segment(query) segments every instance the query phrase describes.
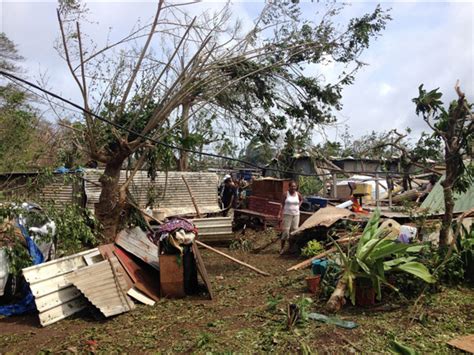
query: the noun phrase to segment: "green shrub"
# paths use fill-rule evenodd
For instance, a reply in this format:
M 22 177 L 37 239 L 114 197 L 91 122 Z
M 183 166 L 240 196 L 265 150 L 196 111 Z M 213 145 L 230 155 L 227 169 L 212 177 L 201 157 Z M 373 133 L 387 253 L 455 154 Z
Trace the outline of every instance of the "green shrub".
M 312 257 L 317 255 L 323 252 L 325 250 L 322 246 L 318 241 L 314 240 L 310 240 L 306 245 L 301 251 L 301 254 L 306 257 Z

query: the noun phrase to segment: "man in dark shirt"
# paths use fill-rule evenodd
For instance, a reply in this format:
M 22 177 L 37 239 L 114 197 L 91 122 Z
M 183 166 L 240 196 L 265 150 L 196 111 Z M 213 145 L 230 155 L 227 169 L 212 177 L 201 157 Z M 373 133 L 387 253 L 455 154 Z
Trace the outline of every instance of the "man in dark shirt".
M 230 209 L 236 207 L 238 201 L 237 188 L 233 182 L 231 178 L 227 178 L 224 182 L 224 187 L 222 195 L 223 211 L 223 216 L 227 216 Z

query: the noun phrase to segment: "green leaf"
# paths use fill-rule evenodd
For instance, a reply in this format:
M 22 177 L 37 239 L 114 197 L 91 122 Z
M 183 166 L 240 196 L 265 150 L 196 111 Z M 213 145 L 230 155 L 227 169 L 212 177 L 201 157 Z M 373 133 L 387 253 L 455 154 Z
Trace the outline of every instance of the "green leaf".
M 402 257 L 398 258 L 383 262 L 384 267 L 385 271 L 387 271 L 391 269 L 391 268 L 400 264 L 410 262 L 416 259 L 416 257 Z
M 418 353 L 417 351 L 412 348 L 402 344 L 394 340 L 390 342 L 390 352 L 395 353 L 393 354 L 408 355 L 417 355 Z
M 411 246 L 406 249 L 406 252 L 411 253 L 418 253 L 423 250 L 426 246 L 424 245 L 413 245 L 415 246 Z
M 374 249 L 369 256 L 370 259 L 374 261 L 380 259 L 382 259 L 388 256 L 400 253 L 405 251 L 409 248 L 409 244 L 397 243 L 391 240 L 385 240 L 385 244 L 384 242 L 383 245 L 379 245 L 375 248 Z
M 428 269 L 422 264 L 418 262 L 413 261 L 402 264 L 400 264 L 395 268 L 397 269 L 411 274 L 422 279 L 423 280 L 428 283 L 434 283 L 436 280 L 433 275 L 431 275 Z

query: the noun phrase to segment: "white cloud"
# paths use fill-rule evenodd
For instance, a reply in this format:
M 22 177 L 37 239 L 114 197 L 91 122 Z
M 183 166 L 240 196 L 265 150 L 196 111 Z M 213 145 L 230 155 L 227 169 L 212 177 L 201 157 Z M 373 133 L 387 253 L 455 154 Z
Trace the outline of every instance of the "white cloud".
M 395 90 L 390 84 L 386 83 L 382 83 L 380 86 L 379 91 L 379 95 L 382 96 L 386 96 L 394 92 Z

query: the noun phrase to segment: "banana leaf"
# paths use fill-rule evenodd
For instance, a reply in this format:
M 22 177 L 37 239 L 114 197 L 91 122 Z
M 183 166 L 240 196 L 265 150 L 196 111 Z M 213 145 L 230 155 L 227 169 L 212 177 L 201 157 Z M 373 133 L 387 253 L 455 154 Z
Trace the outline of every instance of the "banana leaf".
M 433 275 L 431 275 L 428 269 L 422 264 L 418 262 L 414 261 L 410 261 L 410 262 L 400 264 L 394 269 L 397 269 L 411 274 L 422 279 L 423 280 L 428 283 L 434 283 L 436 280 Z
M 410 261 L 416 260 L 416 257 L 400 257 L 398 258 L 383 262 L 384 269 L 385 271 L 389 271 L 391 268 L 403 263 L 412 262 Z
M 371 217 L 367 223 L 366 227 L 365 227 L 357 247 L 357 253 L 359 253 L 361 248 L 375 235 L 379 223 L 380 217 L 380 211 L 376 210 Z
M 398 243 L 397 243 L 392 240 L 385 240 L 384 242 L 379 245 L 372 251 L 368 257 L 369 258 L 374 261 L 380 259 L 403 252 L 407 250 L 409 246 L 408 244 Z
M 418 253 L 426 247 L 425 245 L 419 245 L 421 244 L 417 245 L 410 246 L 405 250 L 409 253 Z
M 363 261 L 356 257 L 357 264 L 358 264 L 363 271 L 369 275 L 371 274 L 371 271 L 368 265 L 366 265 Z

